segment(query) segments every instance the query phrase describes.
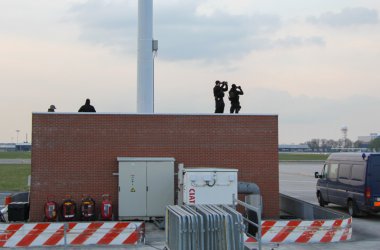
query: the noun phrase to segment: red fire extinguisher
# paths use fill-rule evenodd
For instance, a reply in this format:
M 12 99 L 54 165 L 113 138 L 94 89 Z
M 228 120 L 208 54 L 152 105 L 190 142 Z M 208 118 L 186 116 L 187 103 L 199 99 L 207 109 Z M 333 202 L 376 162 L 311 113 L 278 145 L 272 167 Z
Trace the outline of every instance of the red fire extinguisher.
M 103 194 L 102 196 L 101 213 L 101 219 L 104 220 L 112 220 L 113 218 L 113 214 L 112 207 L 111 198 L 109 194 Z
M 48 222 L 57 221 L 58 213 L 58 204 L 54 201 L 53 200 L 54 197 L 52 196 L 48 196 L 47 199 L 47 201 L 44 206 L 44 211 L 45 221 L 50 221 Z

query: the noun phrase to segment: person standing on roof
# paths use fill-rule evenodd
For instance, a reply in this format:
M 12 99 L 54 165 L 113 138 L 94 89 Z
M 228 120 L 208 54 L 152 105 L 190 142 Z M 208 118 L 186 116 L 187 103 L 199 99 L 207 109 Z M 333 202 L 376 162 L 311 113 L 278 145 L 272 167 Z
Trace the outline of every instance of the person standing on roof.
M 216 85 L 213 90 L 215 99 L 215 113 L 224 113 L 224 110 L 225 104 L 223 99 L 225 94 L 223 93 L 226 92 L 228 89 L 228 83 L 224 81 L 222 82 L 221 82 L 217 80 L 215 83 Z
M 54 105 L 50 105 L 50 109 L 49 107 L 48 112 L 55 112 L 56 107 Z
M 243 95 L 244 93 L 241 88 L 241 86 L 237 86 L 234 84 L 233 83 L 231 89 L 229 92 L 229 99 L 231 103 L 230 113 L 239 113 L 239 112 L 241 108 L 239 100 L 239 95 Z
M 80 112 L 96 112 L 95 108 L 91 105 L 90 104 L 90 99 L 86 99 L 85 105 L 81 106 L 79 110 L 77 111 Z

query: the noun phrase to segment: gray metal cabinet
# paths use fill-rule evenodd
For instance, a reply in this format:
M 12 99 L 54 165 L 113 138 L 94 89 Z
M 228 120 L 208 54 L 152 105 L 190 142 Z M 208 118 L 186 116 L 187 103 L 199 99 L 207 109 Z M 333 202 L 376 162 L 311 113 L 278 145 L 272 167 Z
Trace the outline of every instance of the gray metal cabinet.
M 120 157 L 118 158 L 119 166 L 119 219 L 139 218 L 160 217 L 165 216 L 165 209 L 167 205 L 174 205 L 174 158 L 142 158 Z

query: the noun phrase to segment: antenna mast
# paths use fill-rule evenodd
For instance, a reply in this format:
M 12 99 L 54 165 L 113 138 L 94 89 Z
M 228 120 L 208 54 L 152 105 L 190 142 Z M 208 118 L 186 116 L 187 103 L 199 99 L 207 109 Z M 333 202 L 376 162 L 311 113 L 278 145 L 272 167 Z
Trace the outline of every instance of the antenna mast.
M 137 112 L 150 114 L 154 113 L 154 70 L 153 59 L 154 61 L 153 52 L 154 51 L 153 44 L 153 0 L 138 0 L 138 49 L 137 82 Z

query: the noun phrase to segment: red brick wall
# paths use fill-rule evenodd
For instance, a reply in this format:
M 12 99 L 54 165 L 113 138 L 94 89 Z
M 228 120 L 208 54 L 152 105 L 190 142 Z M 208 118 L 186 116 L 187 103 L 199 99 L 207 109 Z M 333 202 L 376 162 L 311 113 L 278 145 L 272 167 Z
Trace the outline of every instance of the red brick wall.
M 117 209 L 118 191 L 118 177 L 112 174 L 118 172 L 117 157 L 174 157 L 177 163 L 183 163 L 188 167 L 204 167 L 239 168 L 239 181 L 256 182 L 262 190 L 264 205 L 264 216 L 269 217 L 277 217 L 279 213 L 278 137 L 278 116 L 242 115 L 178 115 L 90 114 L 33 113 L 32 121 L 32 176 L 30 221 L 41 221 L 43 217 L 43 206 L 47 196 L 51 194 L 55 196 L 55 200 L 60 203 L 66 194 L 70 194 L 78 204 L 83 194 L 89 194 L 99 203 L 103 193 L 110 193 L 115 207 Z

